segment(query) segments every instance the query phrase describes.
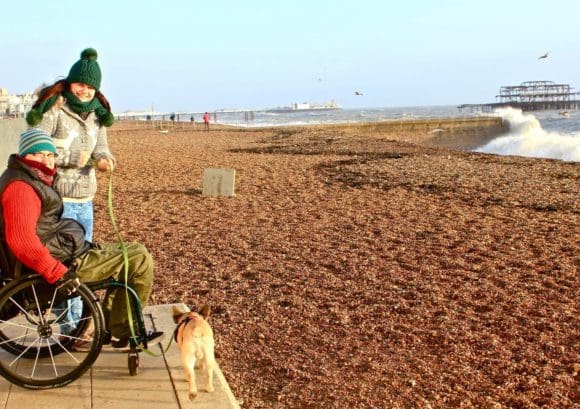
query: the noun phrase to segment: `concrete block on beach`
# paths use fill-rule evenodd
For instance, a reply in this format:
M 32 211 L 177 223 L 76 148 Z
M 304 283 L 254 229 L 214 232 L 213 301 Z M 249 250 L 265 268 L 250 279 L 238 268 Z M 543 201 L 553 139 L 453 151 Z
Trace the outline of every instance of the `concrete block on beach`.
M 221 168 L 205 168 L 203 175 L 203 182 L 202 195 L 207 196 L 234 196 L 235 174 L 235 169 Z
M 26 124 L 23 118 L 0 121 L 0 137 L 1 141 L 0 146 L 0 172 L 2 172 L 6 167 L 10 154 L 17 153 L 20 133 L 26 129 Z

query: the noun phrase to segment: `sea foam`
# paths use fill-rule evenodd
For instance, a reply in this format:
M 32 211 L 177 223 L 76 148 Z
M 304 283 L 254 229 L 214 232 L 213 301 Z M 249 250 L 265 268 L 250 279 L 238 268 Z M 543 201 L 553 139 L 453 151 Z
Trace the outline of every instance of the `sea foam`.
M 543 129 L 538 119 L 533 115 L 514 108 L 503 108 L 495 110 L 495 114 L 502 117 L 509 125 L 509 134 L 497 138 L 474 151 L 495 154 L 557 159 L 576 162 L 580 161 L 580 132 L 565 134 L 547 131 Z

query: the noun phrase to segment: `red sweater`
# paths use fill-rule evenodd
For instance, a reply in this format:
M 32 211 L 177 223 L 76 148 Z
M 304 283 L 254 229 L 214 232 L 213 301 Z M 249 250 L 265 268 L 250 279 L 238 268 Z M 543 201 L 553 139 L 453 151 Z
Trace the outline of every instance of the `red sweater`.
M 40 240 L 36 232 L 36 225 L 41 213 L 41 200 L 35 190 L 28 184 L 22 181 L 13 181 L 6 187 L 2 196 L 2 204 L 5 223 L 5 235 L 7 243 L 13 253 L 24 265 L 40 274 L 51 284 L 55 282 L 66 273 L 67 267 L 58 260 L 54 258 Z

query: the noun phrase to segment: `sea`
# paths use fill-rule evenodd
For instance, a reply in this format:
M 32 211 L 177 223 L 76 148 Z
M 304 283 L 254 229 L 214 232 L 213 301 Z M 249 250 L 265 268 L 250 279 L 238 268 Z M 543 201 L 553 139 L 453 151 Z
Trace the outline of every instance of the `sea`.
M 455 106 L 424 106 L 426 107 L 376 108 L 344 109 L 324 111 L 301 111 L 278 113 L 259 111 L 221 112 L 212 113 L 212 119 L 215 123 L 247 127 L 265 127 L 299 125 L 364 123 L 393 120 L 409 119 L 450 118 L 482 116 L 499 116 L 509 123 L 509 133 L 494 139 L 484 146 L 478 147 L 475 151 L 504 155 L 512 155 L 529 157 L 548 158 L 574 162 L 580 162 L 580 111 L 545 111 L 525 112 L 512 108 L 502 108 L 490 113 L 478 113 L 461 111 Z

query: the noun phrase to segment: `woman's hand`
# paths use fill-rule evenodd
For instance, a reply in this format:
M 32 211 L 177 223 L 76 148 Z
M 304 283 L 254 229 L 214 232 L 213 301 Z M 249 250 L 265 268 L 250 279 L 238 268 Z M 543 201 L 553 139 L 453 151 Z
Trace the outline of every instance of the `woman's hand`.
M 102 172 L 108 171 L 111 170 L 111 172 L 114 168 L 113 162 L 106 158 L 102 158 L 98 160 L 97 165 L 97 169 Z

